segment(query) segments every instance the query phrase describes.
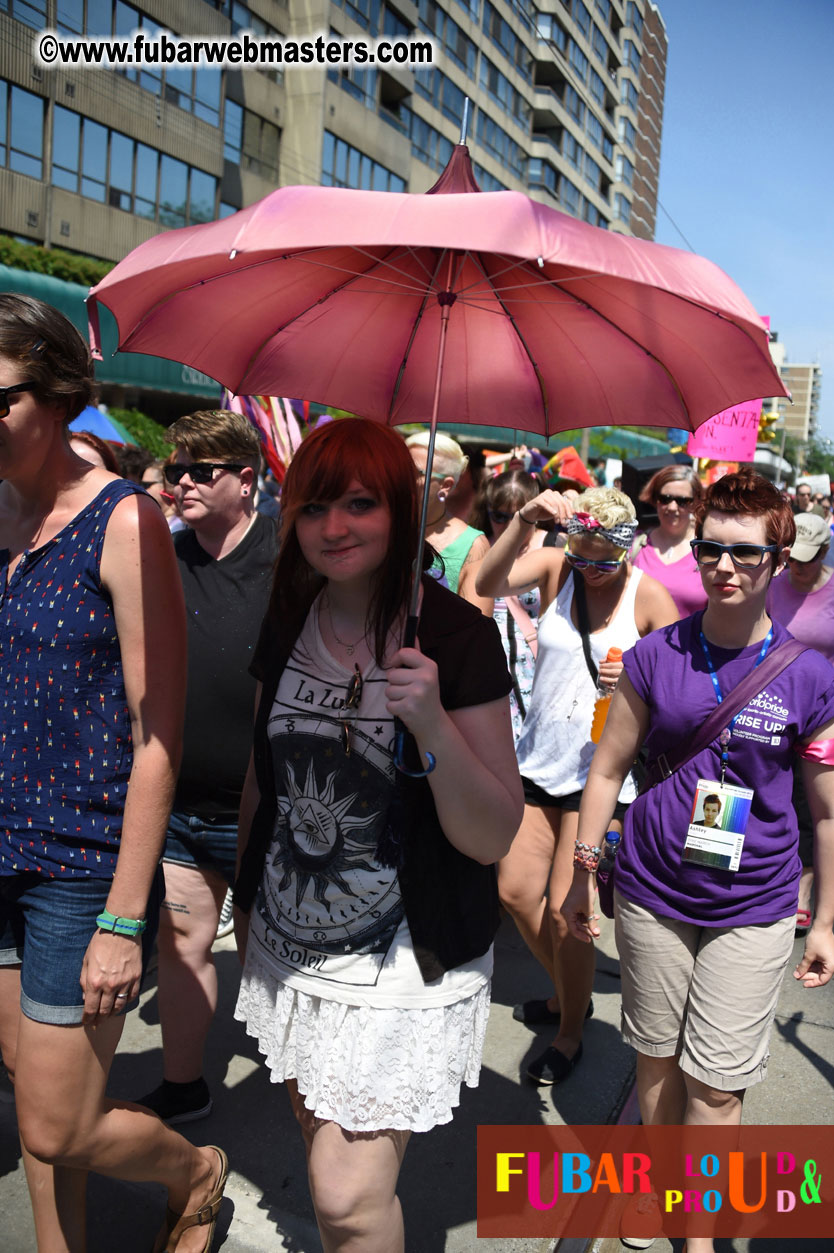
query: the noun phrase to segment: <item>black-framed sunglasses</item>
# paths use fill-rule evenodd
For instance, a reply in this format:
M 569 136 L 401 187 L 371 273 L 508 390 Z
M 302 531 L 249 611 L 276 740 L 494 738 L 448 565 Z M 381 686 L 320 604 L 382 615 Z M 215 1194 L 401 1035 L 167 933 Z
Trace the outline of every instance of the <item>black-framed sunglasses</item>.
M 10 412 L 9 396 L 28 391 L 31 392 L 35 390 L 38 385 L 33 381 L 27 381 L 20 384 L 0 388 L 0 417 L 6 417 Z
M 361 700 L 363 688 L 363 680 L 359 665 L 354 663 L 354 672 L 348 684 L 347 693 L 342 710 L 343 717 L 341 721 L 342 745 L 345 754 L 349 757 L 351 750 L 351 729 L 356 717 Z
M 492 509 L 488 509 L 488 515 L 491 521 L 496 524 L 510 523 L 515 514 Z
M 717 566 L 725 552 L 729 555 L 735 567 L 751 569 L 760 567 L 766 553 L 777 553 L 778 545 L 761 545 L 746 543 L 739 543 L 724 545 L 716 542 L 696 539 L 691 541 L 690 545 L 697 564 L 701 567 L 708 568 Z
M 692 509 L 694 505 L 694 497 L 682 497 L 672 494 L 660 492 L 657 496 L 656 500 L 660 505 L 667 506 L 675 504 L 682 509 Z
M 197 462 L 185 465 L 179 464 L 164 465 L 163 470 L 164 479 L 171 485 L 177 485 L 187 473 L 194 483 L 207 484 L 213 481 L 215 470 L 242 471 L 245 467 L 240 463 L 214 462 Z

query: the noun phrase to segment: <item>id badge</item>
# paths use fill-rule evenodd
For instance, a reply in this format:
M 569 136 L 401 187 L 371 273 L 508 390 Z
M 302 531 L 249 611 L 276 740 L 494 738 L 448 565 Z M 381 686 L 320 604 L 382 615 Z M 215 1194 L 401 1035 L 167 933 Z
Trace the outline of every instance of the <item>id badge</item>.
M 738 870 L 753 798 L 753 790 L 715 781 L 698 779 L 682 859 L 688 862 L 733 871 Z

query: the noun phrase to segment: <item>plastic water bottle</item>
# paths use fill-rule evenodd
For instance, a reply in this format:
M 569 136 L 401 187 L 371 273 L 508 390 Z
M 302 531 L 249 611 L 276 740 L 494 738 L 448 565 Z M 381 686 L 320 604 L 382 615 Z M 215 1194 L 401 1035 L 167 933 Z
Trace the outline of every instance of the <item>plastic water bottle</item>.
M 613 693 L 599 688 L 597 701 L 595 702 L 590 736 L 592 743 L 599 743 L 609 711 Z M 615 647 L 610 647 L 605 661 L 621 661 L 623 654 L 622 649 Z
M 614 918 L 614 872 L 615 862 L 621 839 L 620 832 L 613 830 L 607 832 L 597 870 L 597 888 L 601 912 L 608 918 Z
M 598 866 L 598 875 L 602 872 L 609 873 L 613 868 L 621 840 L 621 833 L 615 830 L 610 830 L 606 835 L 601 856 Z

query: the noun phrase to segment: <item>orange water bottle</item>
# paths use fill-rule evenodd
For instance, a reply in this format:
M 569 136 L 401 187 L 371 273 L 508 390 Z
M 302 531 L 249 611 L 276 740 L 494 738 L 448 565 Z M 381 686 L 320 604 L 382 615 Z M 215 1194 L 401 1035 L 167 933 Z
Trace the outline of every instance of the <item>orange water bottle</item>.
M 593 718 L 590 735 L 591 741 L 595 744 L 599 743 L 609 711 L 613 693 L 599 689 L 599 694 L 594 706 Z M 623 651 L 617 647 L 611 647 L 608 651 L 605 661 L 622 661 Z

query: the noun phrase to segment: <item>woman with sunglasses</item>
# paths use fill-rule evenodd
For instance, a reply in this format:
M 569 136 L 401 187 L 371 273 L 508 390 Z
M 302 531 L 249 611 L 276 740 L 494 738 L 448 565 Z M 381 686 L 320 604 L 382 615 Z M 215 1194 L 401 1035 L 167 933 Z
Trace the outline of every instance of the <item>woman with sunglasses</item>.
M 85 1249 L 86 1172 L 167 1185 L 170 1210 L 154 1248 L 202 1253 L 209 1248 L 228 1167 L 220 1149 L 194 1147 L 145 1110 L 105 1095 L 108 1075 L 128 1009 L 135 1007 L 156 930 L 161 882 L 158 865 L 179 757 L 185 674 L 185 625 L 182 598 L 170 537 L 161 513 L 141 488 L 81 459 L 69 444 L 68 423 L 88 404 L 94 382 L 88 348 L 73 326 L 59 312 L 30 297 L 0 293 L 0 661 L 4 694 L 0 717 L 0 1039 L 4 1064 L 13 1080 L 22 1151 L 39 1250 Z M 114 1248 L 125 1242 L 113 1231 Z
M 796 821 L 791 805 L 792 761 L 798 751 L 816 828 L 817 914 L 795 975 L 809 988 L 829 982 L 834 962 L 834 669 L 812 649 L 795 658 L 736 713 L 708 747 L 685 759 L 707 717 L 790 636 L 767 612 L 766 601 L 771 579 L 783 566 L 796 531 L 790 506 L 775 487 L 753 471 L 741 471 L 712 484 L 698 510 L 694 550 L 707 596 L 707 608 L 637 643 L 624 657 L 624 670 L 590 774 L 581 809 L 575 874 L 564 910 L 575 939 L 589 943 L 600 933 L 594 912 L 595 866 L 615 802 L 639 747 L 645 742 L 651 760 L 680 758 L 679 767 L 641 795 L 629 810 L 617 863 L 616 932 L 622 978 L 624 1037 L 637 1051 L 637 1085 L 644 1124 L 739 1124 L 745 1090 L 765 1078 L 769 1037 L 782 978 L 792 951 L 800 869 Z M 722 832 L 712 836 L 697 822 L 698 802 L 708 793 L 722 798 Z M 713 1253 L 711 1239 L 689 1239 L 686 1253 Z
M 234 894 L 240 951 L 249 939 L 237 1015 L 259 1043 L 274 1082 L 286 1081 L 308 1153 L 309 1181 L 323 1248 L 397 1253 L 404 1240 L 396 1183 L 410 1133 L 450 1121 L 462 1083 L 476 1084 L 488 1011 L 493 936 L 499 920 L 494 863 L 507 852 L 522 806 L 507 699 L 510 684 L 495 623 L 428 576 L 422 578 L 417 647 L 401 647 L 413 567 L 430 564 L 431 550 L 417 560 L 418 492 L 412 459 L 401 437 L 383 425 L 346 418 L 315 431 L 295 452 L 282 493 L 281 542 L 270 604 L 251 669 L 260 683 L 252 761 L 242 797 L 240 828 L 241 866 Z M 414 750 L 395 766 L 395 717 L 410 731 Z
M 505 597 L 540 589 L 542 609 L 538 626 L 538 652 L 531 700 L 517 748 L 526 801 L 522 825 L 498 872 L 501 901 L 513 916 L 526 943 L 552 979 L 555 992 L 546 1000 L 532 1000 L 516 1007 L 513 1016 L 532 1025 L 552 1025 L 557 1031 L 552 1044 L 526 1068 L 535 1083 L 550 1084 L 566 1079 L 581 1058 L 583 1022 L 589 1014 L 595 954 L 570 936 L 559 908 L 570 883 L 580 801 L 594 751 L 590 736 L 597 686 L 591 664 L 604 691 L 614 690 L 622 663 L 605 660 L 611 646 L 624 650 L 644 635 L 677 617 L 671 597 L 656 581 L 633 569 L 626 557 L 636 530 L 635 509 L 628 497 L 613 489 L 591 488 L 570 502 L 557 492 L 545 491 L 520 509 L 484 559 L 476 579 L 481 595 Z M 546 547 L 523 553 L 536 522 L 551 519 L 565 522 L 569 540 L 565 550 Z M 626 806 L 637 793 L 632 779 L 626 779 L 618 800 Z
M 658 525 L 639 537 L 632 550 L 631 559 L 635 567 L 644 571 L 666 587 L 675 603 L 680 617 L 684 617 L 706 605 L 705 595 L 690 546 L 695 534 L 694 511 L 703 494 L 703 487 L 694 469 L 687 466 L 670 465 L 662 468 L 652 476 L 641 491 L 639 499 L 657 511 Z

